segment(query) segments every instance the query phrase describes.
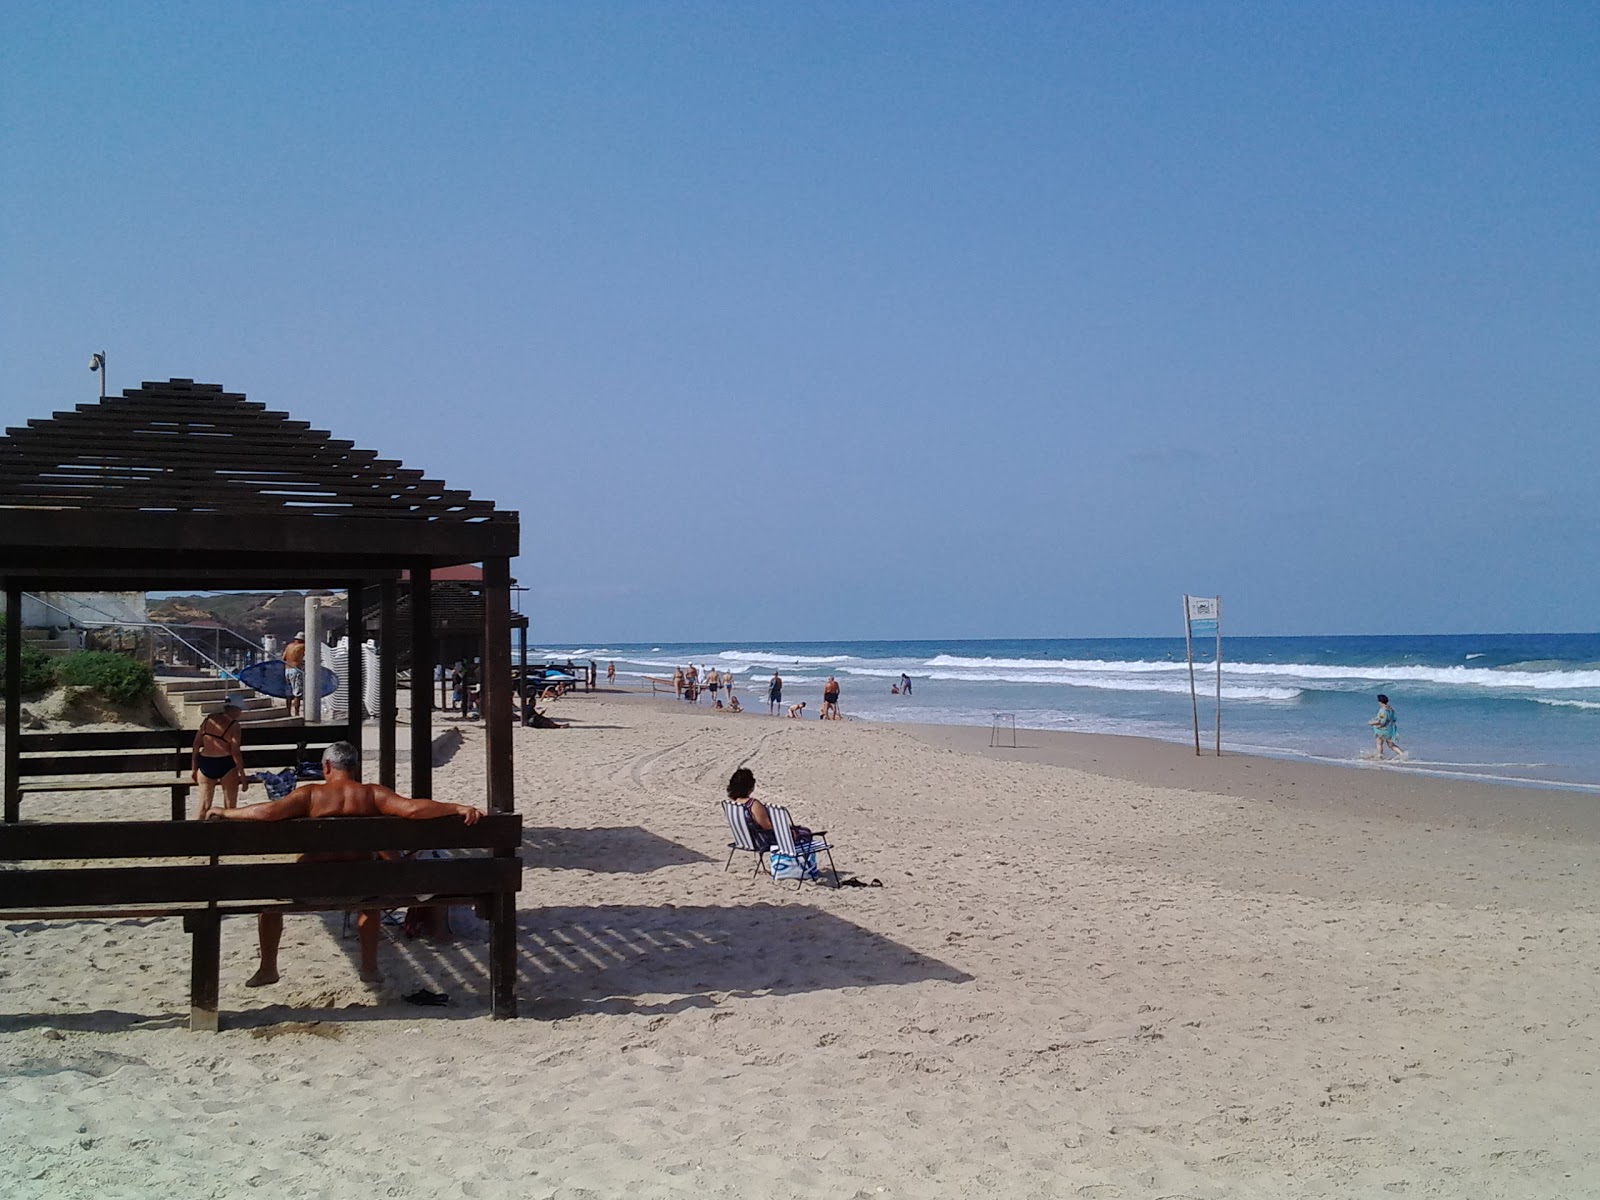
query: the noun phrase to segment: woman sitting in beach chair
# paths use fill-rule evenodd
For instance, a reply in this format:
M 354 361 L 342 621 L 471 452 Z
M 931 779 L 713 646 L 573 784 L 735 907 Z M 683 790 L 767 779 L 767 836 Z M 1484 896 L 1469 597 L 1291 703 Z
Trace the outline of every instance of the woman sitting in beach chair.
M 755 778 L 752 771 L 747 768 L 739 768 L 733 772 L 727 786 L 727 797 L 742 808 L 754 842 L 759 851 L 771 851 L 777 843 L 773 824 L 766 805 L 754 796 Z M 813 836 L 811 831 L 801 826 L 793 826 L 796 842 L 810 842 Z

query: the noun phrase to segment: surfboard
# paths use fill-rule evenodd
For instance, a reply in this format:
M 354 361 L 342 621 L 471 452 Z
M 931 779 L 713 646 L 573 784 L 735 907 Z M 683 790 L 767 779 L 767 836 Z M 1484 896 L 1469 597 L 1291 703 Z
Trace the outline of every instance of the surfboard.
M 240 683 L 262 694 L 278 698 L 290 698 L 292 694 L 282 661 L 273 659 L 255 663 L 238 671 L 235 676 Z M 338 677 L 330 668 L 322 667 L 320 672 L 321 696 L 331 695 L 338 686 Z

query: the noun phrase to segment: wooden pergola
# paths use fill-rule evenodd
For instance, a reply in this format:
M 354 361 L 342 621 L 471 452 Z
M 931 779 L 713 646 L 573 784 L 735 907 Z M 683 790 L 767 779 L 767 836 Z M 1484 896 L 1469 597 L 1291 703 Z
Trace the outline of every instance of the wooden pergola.
M 407 640 L 418 663 L 431 664 L 434 631 L 428 582 L 435 568 L 482 563 L 483 710 L 487 764 L 487 809 L 514 812 L 512 727 L 510 561 L 519 549 L 519 516 L 480 499 L 217 386 L 172 378 L 8 430 L 0 442 L 0 580 L 5 590 L 5 806 L 7 819 L 15 821 L 19 802 L 22 594 L 34 591 L 329 588 L 347 591 L 353 639 L 364 639 L 363 610 L 375 592 L 380 610 L 380 702 L 377 723 L 380 782 L 396 786 L 398 594 L 403 573 L 423 583 L 409 595 Z M 432 691 L 425 675 L 410 692 L 410 795 L 432 796 Z M 513 1012 L 514 946 L 496 947 L 493 990 Z M 363 694 L 361 653 L 350 655 L 351 695 Z M 360 749 L 363 723 L 353 719 L 347 733 Z
M 436 570 L 431 581 L 430 608 L 436 659 L 447 667 L 459 659 L 469 662 L 485 655 L 483 636 L 486 618 L 486 601 L 482 573 L 477 568 L 459 568 L 452 570 Z M 410 641 L 412 581 L 408 579 L 398 595 L 399 636 L 395 650 L 400 669 L 409 669 L 412 661 Z M 513 611 L 509 615 L 510 631 L 519 641 L 515 662 L 523 662 L 526 656 L 529 619 L 526 614 Z M 361 616 L 366 632 L 374 637 L 381 628 L 384 616 L 382 604 L 370 599 Z

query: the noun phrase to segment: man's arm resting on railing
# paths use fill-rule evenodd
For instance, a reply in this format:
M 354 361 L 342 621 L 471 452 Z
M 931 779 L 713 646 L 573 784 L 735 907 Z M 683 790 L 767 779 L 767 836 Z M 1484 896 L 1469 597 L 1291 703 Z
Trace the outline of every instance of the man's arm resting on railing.
M 472 806 L 439 802 L 428 799 L 413 799 L 402 796 L 385 787 L 375 786 L 373 790 L 373 798 L 380 811 L 385 815 L 416 819 L 426 819 L 460 815 L 469 826 L 475 824 L 484 814 L 483 810 Z
M 312 789 L 308 787 L 300 787 L 278 800 L 235 808 L 212 807 L 207 814 L 207 819 L 273 821 L 306 817 L 309 813 Z

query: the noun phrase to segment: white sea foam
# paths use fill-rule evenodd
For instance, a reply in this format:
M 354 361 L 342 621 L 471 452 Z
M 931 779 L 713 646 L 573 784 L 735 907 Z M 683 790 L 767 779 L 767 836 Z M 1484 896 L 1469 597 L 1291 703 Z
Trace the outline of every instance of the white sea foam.
M 719 659 L 742 663 L 779 666 L 796 664 L 809 665 L 847 663 L 855 660 L 851 655 L 812 656 L 788 654 L 770 651 L 738 650 L 726 650 L 712 656 Z
M 1430 667 L 1394 664 L 1369 666 L 1281 663 L 1226 662 L 1222 663 L 1224 676 L 1237 675 L 1274 678 L 1288 681 L 1369 683 L 1416 682 L 1468 688 L 1524 690 L 1600 690 L 1600 670 L 1520 670 L 1509 668 Z M 1031 673 L 1016 681 L 1065 682 L 1065 678 L 1049 678 L 1076 672 L 1127 675 L 1188 673 L 1188 664 L 1183 661 L 1116 660 L 1056 660 L 981 658 L 941 655 L 926 661 L 929 668 L 970 668 L 1027 671 Z
M 1129 692 L 1153 692 L 1188 695 L 1189 689 L 1187 675 L 1181 678 L 1130 678 L 1110 673 L 1034 672 L 963 670 L 936 670 L 920 672 L 915 678 L 922 680 L 986 683 L 1054 684 L 1077 688 Z M 1281 701 L 1295 700 L 1303 693 L 1301 689 L 1292 687 L 1239 685 L 1224 682 L 1222 693 L 1225 699 Z M 845 675 L 898 679 L 899 671 L 850 667 L 839 672 Z M 1212 695 L 1214 684 L 1208 681 L 1201 690 Z
M 1583 710 L 1600 711 L 1600 702 L 1595 702 L 1580 700 L 1533 697 L 1536 703 L 1559 707 L 1573 708 Z

